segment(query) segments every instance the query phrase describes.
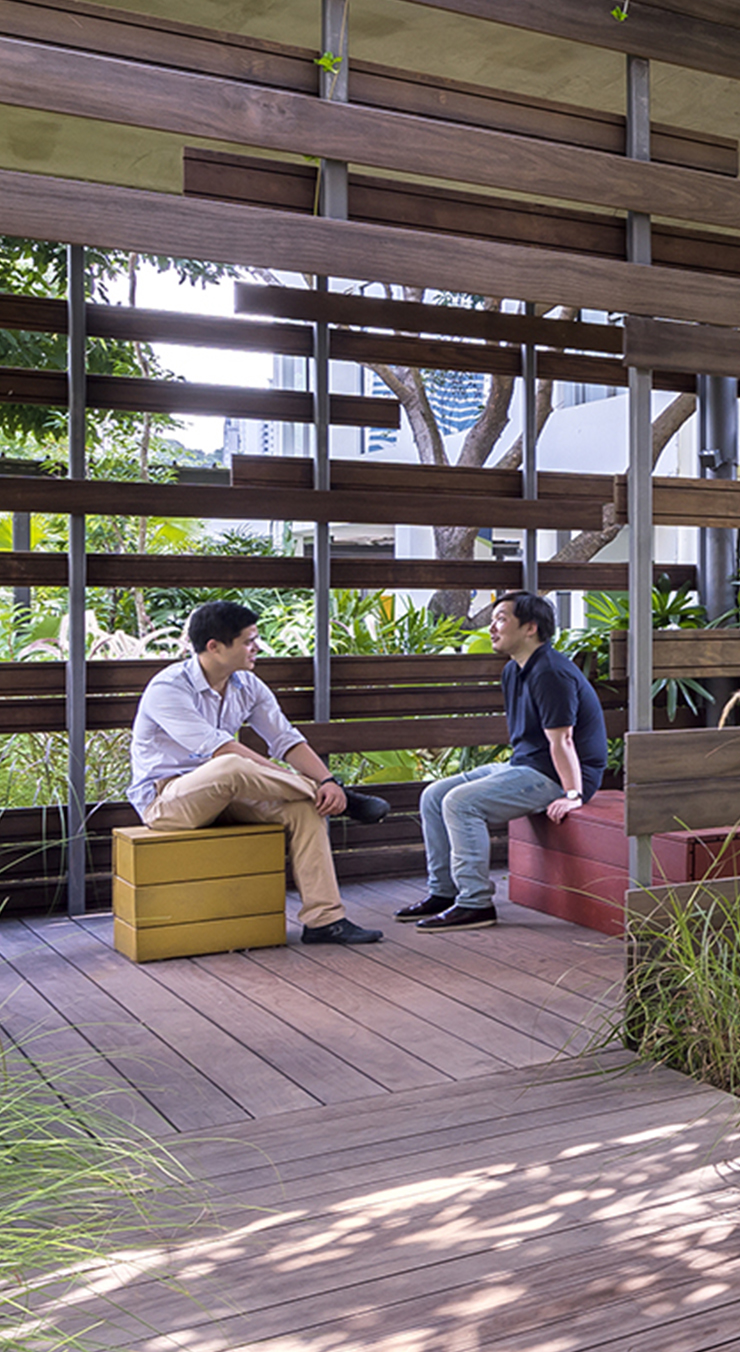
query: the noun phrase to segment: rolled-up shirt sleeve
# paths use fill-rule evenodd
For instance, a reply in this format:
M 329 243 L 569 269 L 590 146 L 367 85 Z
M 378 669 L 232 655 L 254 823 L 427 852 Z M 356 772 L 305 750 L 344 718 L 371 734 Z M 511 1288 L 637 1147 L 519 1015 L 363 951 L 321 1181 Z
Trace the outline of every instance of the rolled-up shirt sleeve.
M 150 686 L 147 697 L 146 713 L 171 740 L 176 743 L 195 761 L 200 762 L 209 759 L 223 744 L 234 740 L 234 734 L 221 727 L 216 727 L 195 709 L 191 694 L 185 689 L 170 683 Z
M 248 715 L 249 726 L 266 742 L 269 756 L 278 759 L 284 759 L 289 749 L 307 740 L 289 721 L 284 714 L 275 696 L 263 682 L 255 677 L 256 697 Z

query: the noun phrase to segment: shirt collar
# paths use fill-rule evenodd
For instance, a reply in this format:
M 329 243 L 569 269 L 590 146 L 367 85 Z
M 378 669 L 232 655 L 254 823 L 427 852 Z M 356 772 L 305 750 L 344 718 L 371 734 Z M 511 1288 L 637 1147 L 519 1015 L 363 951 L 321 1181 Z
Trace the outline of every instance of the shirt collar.
M 205 692 L 209 691 L 215 693 L 210 685 L 200 664 L 197 654 L 194 653 L 190 658 L 186 660 L 185 667 L 186 673 L 194 687 L 199 692 Z

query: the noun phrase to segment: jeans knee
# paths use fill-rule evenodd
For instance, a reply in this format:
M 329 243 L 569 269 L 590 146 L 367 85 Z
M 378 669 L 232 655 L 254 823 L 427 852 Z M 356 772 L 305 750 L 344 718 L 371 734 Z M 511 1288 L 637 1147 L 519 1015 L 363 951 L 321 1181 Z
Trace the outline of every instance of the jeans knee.
M 442 804 L 442 815 L 445 825 L 457 825 L 477 816 L 483 817 L 484 815 L 475 799 L 469 792 L 469 784 L 464 784 L 455 787 L 448 792 Z
M 419 800 L 420 810 L 422 814 L 435 813 L 439 811 L 446 794 L 448 791 L 445 786 L 445 782 L 442 780 L 430 784 L 423 790 Z

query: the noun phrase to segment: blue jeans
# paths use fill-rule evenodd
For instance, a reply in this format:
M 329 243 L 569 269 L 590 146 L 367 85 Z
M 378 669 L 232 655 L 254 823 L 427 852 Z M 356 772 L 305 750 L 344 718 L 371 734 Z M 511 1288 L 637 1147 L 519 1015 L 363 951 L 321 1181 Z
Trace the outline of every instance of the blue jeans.
M 475 908 L 489 908 L 493 891 L 490 879 L 490 826 L 500 826 L 515 818 L 544 811 L 551 802 L 563 795 L 559 784 L 538 771 L 526 766 L 492 764 L 445 778 L 430 785 L 423 792 L 420 803 L 427 862 L 429 890 L 431 894 L 456 900 L 459 905 Z

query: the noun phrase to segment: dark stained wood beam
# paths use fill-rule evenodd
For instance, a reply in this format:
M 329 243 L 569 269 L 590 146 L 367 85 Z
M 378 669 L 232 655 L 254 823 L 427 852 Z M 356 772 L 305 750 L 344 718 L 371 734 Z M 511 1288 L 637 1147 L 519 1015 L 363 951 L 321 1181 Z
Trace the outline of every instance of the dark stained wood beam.
M 157 555 L 87 555 L 87 581 L 90 586 L 111 587 L 222 586 L 313 588 L 313 565 L 309 558 L 204 557 Z M 467 588 L 516 589 L 522 586 L 522 567 L 520 562 L 374 558 L 365 556 L 360 558 L 340 557 L 331 560 L 331 586 L 338 588 L 410 589 L 423 588 Z M 628 590 L 627 564 L 596 563 L 574 564 L 542 561 L 539 566 L 540 585 L 543 591 L 568 590 Z M 67 554 L 0 552 L 0 586 L 66 586 L 68 578 Z M 654 579 L 667 575 L 676 589 L 687 582 L 694 586 L 697 572 L 692 564 L 654 564 Z
M 89 374 L 86 381 L 88 406 L 122 411 L 214 415 L 304 423 L 312 423 L 314 416 L 312 394 L 299 391 L 256 389 L 130 377 L 111 377 Z M 67 376 L 62 372 L 0 367 L 0 402 L 64 407 L 67 402 Z M 401 407 L 394 398 L 341 395 L 330 395 L 329 416 L 333 425 L 399 428 Z
M 740 184 L 717 175 L 633 160 L 593 150 L 560 145 L 491 130 L 324 100 L 247 84 L 38 44 L 0 38 L 0 72 L 4 102 L 12 105 L 252 146 L 530 194 L 535 184 L 538 196 L 639 212 L 736 229 L 740 215 Z
M 314 50 L 261 41 L 249 36 L 178 23 L 156 16 L 88 4 L 80 0 L 0 0 L 0 34 L 207 74 L 222 76 L 318 95 L 318 74 Z M 624 118 L 600 109 L 591 109 L 350 59 L 350 101 L 558 141 L 623 154 L 625 145 Z M 654 123 L 652 130 L 652 159 L 738 176 L 737 142 L 727 138 Z M 719 0 L 694 0 L 693 17 L 731 23 L 735 5 L 719 6 Z M 674 19 L 678 4 L 652 0 L 652 4 L 668 9 Z
M 403 301 L 332 291 L 321 292 L 302 289 L 237 282 L 235 286 L 235 306 L 237 313 L 342 325 L 351 325 L 411 334 L 437 334 L 480 339 L 491 342 L 532 343 L 543 346 L 583 349 L 622 354 L 623 340 L 620 327 L 606 324 L 584 323 L 475 309 L 465 307 Z
M 655 524 L 664 525 L 733 528 L 740 526 L 740 482 L 731 480 L 681 479 L 659 476 L 653 479 L 653 520 Z M 626 476 L 615 476 L 615 520 L 621 524 L 627 524 L 628 514 Z
M 672 6 L 653 4 L 643 0 L 630 6 L 628 21 L 621 23 L 614 20 L 609 3 L 598 4 L 591 0 L 569 0 L 564 4 L 553 4 L 548 0 L 406 0 L 413 4 L 464 15 L 569 40 L 736 79 L 740 68 L 740 30 L 735 22 L 715 22 Z M 733 14 L 732 7 L 721 13 Z
M 625 322 L 625 365 L 657 370 L 664 369 L 683 370 L 737 378 L 740 371 L 740 331 L 708 325 L 693 325 L 663 322 L 628 315 Z
M 91 183 L 0 170 L 0 231 L 7 234 L 124 249 L 302 271 L 322 275 L 378 281 L 488 294 L 494 286 L 496 293 L 553 305 L 561 304 L 735 326 L 740 309 L 740 281 L 683 271 L 678 285 L 676 271 L 468 239 L 462 249 L 457 238 L 276 212 Z
M 600 505 L 587 499 L 581 502 L 559 501 L 537 502 L 460 494 L 377 492 L 370 499 L 366 490 L 328 492 L 256 487 L 239 488 L 103 481 L 50 480 L 10 475 L 2 478 L 2 497 L 4 510 L 59 513 L 182 516 L 204 519 L 309 520 L 438 525 L 498 525 L 509 527 L 601 529 L 602 513 Z

